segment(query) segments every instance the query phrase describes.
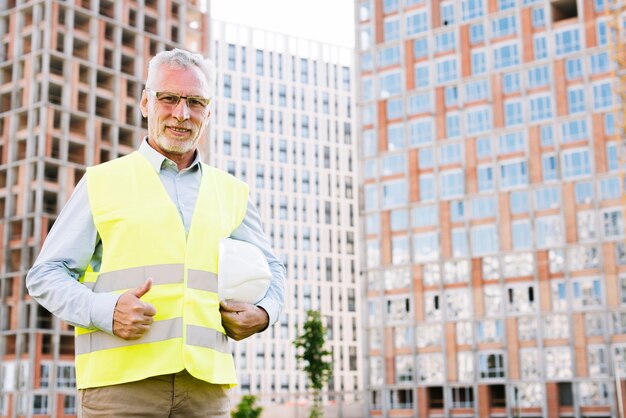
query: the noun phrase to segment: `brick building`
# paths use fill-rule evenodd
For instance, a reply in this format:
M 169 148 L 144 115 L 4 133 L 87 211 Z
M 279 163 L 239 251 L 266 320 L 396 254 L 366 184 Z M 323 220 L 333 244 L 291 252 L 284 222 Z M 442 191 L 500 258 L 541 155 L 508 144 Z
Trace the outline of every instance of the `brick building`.
M 73 357 L 73 332 L 71 327 L 52 316 L 29 297 L 24 284 L 26 274 L 38 253 L 48 230 L 87 167 L 131 152 L 137 147 L 147 128 L 137 105 L 146 75 L 147 61 L 158 51 L 180 46 L 208 55 L 208 14 L 203 12 L 201 1 L 148 0 L 130 1 L 91 0 L 71 1 L 29 1 L 1 0 L 0 5 L 0 217 L 0 397 L 0 416 L 74 416 L 76 403 Z
M 356 0 L 357 66 L 363 233 L 363 270 L 367 285 L 366 352 L 366 379 L 370 416 L 443 417 L 616 417 L 626 369 L 626 253 L 624 245 L 624 207 L 616 138 L 621 129 L 615 115 L 617 102 L 604 1 L 598 0 L 539 1 L 535 0 Z

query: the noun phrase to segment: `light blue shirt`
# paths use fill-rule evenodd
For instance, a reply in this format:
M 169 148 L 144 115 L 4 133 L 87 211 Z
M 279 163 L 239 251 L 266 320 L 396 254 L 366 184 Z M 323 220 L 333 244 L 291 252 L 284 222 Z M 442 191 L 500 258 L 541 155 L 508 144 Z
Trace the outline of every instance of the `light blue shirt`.
M 86 182 L 84 176 L 76 187 L 70 199 L 59 215 L 46 239 L 41 252 L 27 276 L 26 283 L 30 295 L 49 311 L 72 325 L 90 329 L 96 328 L 111 334 L 114 309 L 120 294 L 95 293 L 78 281 L 90 263 L 94 271 L 99 271 L 102 255 L 102 245 L 93 220 L 88 197 Z M 176 164 L 152 148 L 146 138 L 137 151 L 147 159 L 159 176 L 165 189 L 177 208 L 188 233 L 202 175 L 202 166 L 197 151 L 194 162 L 187 168 L 179 171 Z M 286 273 L 284 265 L 274 254 L 262 229 L 259 213 L 249 201 L 243 222 L 231 233 L 231 238 L 248 242 L 258 247 L 266 257 L 273 277 L 267 294 L 257 305 L 268 313 L 270 326 L 278 320 L 284 301 L 284 284 Z

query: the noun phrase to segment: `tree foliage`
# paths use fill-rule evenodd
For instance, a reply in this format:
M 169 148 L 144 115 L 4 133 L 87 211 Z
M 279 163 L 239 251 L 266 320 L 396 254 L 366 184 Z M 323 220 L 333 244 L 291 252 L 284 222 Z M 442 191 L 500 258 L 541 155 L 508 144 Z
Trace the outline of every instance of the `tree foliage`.
M 231 412 L 231 418 L 260 418 L 263 408 L 255 406 L 256 397 L 252 395 L 244 395 L 241 400 L 239 404 L 237 405 L 237 409 Z
M 332 353 L 324 349 L 326 330 L 322 323 L 320 313 L 316 311 L 309 310 L 307 313 L 307 319 L 303 327 L 303 332 L 294 342 L 295 347 L 302 350 L 297 355 L 298 359 L 304 362 L 304 366 L 302 369 L 307 375 L 311 387 L 314 393 L 314 404 L 310 416 L 311 418 L 322 417 L 323 413 L 321 405 L 321 391 L 331 374 L 332 368 L 332 363 L 328 358 Z

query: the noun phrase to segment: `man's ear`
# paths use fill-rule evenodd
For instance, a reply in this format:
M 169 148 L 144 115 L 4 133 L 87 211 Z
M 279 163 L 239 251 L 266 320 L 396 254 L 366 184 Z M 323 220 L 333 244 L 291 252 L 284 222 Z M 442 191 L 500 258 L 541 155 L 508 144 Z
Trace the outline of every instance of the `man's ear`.
M 146 118 L 148 114 L 148 96 L 146 91 L 145 89 L 142 93 L 142 97 L 140 102 L 140 106 L 141 112 L 144 118 Z

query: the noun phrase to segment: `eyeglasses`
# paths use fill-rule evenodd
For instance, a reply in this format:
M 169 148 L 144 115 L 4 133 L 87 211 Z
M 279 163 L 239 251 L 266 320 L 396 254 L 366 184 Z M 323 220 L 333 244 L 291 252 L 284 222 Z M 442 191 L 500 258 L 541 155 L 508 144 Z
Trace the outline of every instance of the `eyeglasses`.
M 200 96 L 184 96 L 169 92 L 158 92 L 153 90 L 149 88 L 144 89 L 155 97 L 162 104 L 168 106 L 177 106 L 181 99 L 185 99 L 187 104 L 190 109 L 197 111 L 201 111 L 205 109 L 210 103 L 211 99 Z

